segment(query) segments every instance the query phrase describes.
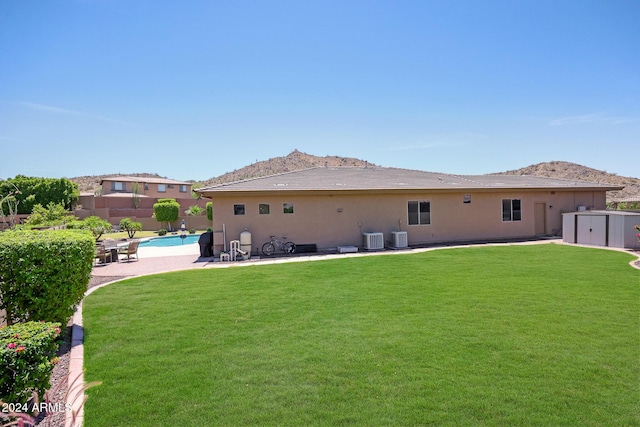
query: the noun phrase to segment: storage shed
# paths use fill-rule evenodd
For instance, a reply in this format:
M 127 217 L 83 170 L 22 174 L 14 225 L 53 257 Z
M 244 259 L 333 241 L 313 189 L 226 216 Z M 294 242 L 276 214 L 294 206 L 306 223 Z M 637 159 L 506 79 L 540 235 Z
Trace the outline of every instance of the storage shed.
M 640 211 L 616 211 L 597 210 L 593 211 L 583 211 L 563 213 L 563 242 L 599 246 L 604 246 L 629 249 L 640 249 L 640 244 L 635 226 L 640 224 Z

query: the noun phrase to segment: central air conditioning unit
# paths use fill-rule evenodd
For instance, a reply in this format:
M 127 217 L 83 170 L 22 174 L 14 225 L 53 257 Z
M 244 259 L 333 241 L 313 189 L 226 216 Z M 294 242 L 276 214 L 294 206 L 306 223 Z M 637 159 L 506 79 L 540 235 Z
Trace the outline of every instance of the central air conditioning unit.
M 397 248 L 407 248 L 408 246 L 408 241 L 407 232 L 405 231 L 392 231 L 392 247 Z
M 377 250 L 384 249 L 384 240 L 383 233 L 363 233 L 363 245 L 365 250 Z

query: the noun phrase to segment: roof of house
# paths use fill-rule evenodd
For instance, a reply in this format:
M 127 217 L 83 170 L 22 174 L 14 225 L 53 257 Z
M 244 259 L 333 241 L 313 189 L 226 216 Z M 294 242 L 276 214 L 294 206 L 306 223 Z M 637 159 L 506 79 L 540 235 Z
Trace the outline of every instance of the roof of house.
M 354 167 L 318 167 L 308 169 L 200 188 L 195 191 L 202 194 L 246 193 L 250 192 L 333 191 L 387 191 L 410 190 L 480 190 L 513 189 L 576 189 L 619 190 L 624 187 L 614 185 L 528 176 L 504 175 L 456 175 L 395 168 L 369 167 L 362 168 Z
M 127 182 L 149 183 L 152 184 L 162 184 L 191 185 L 191 183 L 164 178 L 158 177 L 147 177 L 125 176 L 113 176 L 111 177 L 103 177 L 100 183 L 101 185 L 104 181 Z

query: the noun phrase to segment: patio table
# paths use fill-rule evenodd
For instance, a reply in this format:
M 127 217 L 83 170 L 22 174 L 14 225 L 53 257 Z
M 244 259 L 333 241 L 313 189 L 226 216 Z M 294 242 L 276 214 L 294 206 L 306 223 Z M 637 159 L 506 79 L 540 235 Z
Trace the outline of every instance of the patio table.
M 115 257 L 116 262 L 119 262 L 118 252 L 119 250 L 124 248 L 128 248 L 129 244 L 129 242 L 120 242 L 122 243 L 117 243 L 114 245 L 112 244 L 108 246 L 105 245 L 105 250 L 110 251 L 111 253 L 111 261 L 112 263 Z

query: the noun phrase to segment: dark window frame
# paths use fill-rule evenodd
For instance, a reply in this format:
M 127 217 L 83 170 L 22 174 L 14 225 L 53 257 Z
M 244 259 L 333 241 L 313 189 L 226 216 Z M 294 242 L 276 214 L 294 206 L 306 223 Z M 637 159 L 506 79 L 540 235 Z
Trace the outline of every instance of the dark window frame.
M 431 225 L 431 202 L 428 200 L 409 200 L 407 203 L 407 224 L 411 226 L 418 226 Z
M 502 199 L 502 222 L 509 222 L 522 221 L 522 199 Z

